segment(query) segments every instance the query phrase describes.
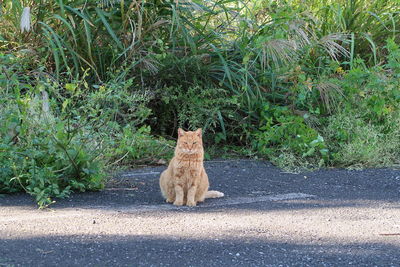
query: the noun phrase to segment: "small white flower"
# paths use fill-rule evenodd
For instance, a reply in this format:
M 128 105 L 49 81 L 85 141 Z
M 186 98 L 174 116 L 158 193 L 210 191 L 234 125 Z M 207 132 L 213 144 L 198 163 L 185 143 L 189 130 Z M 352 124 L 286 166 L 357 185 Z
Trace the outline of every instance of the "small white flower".
M 23 12 L 21 18 L 20 27 L 22 34 L 24 31 L 29 32 L 30 30 L 30 22 L 31 18 L 30 13 L 30 7 L 24 7 Z

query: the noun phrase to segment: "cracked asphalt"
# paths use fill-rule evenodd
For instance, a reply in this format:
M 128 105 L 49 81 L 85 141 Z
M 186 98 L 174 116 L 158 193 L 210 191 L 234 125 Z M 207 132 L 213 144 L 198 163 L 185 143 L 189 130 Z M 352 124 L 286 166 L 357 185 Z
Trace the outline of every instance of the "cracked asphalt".
M 177 207 L 164 203 L 159 191 L 158 176 L 165 166 L 143 168 L 122 173 L 110 180 L 104 191 L 74 194 L 70 199 L 58 200 L 49 210 L 39 211 L 31 197 L 24 194 L 0 195 L 0 266 L 400 266 L 400 169 L 377 169 L 357 170 L 329 169 L 300 173 L 285 172 L 264 161 L 244 160 L 223 160 L 205 162 L 210 179 L 211 189 L 225 192 L 225 198 L 209 200 L 195 208 Z

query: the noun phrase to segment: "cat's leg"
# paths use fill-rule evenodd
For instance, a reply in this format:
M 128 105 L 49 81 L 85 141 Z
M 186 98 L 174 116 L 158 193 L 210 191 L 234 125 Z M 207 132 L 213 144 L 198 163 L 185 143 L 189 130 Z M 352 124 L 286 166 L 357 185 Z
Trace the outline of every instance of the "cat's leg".
M 165 203 L 173 203 L 175 198 L 172 193 L 168 196 L 170 197 L 167 197 L 165 201 L 167 202 Z
M 183 187 L 182 181 L 184 174 L 184 168 L 175 168 L 173 172 L 173 184 L 175 200 L 173 203 L 175 205 L 180 206 L 184 204 L 184 199 L 185 195 Z
M 176 184 L 174 188 L 175 190 L 175 200 L 173 204 L 178 206 L 182 206 L 183 205 L 184 195 L 184 191 L 182 186 L 178 184 Z
M 169 181 L 168 185 L 167 186 L 167 193 L 168 191 L 166 201 L 168 203 L 173 203 L 175 199 L 175 192 L 174 185 L 172 181 Z
M 186 205 L 189 206 L 196 206 L 196 202 L 195 197 L 197 190 L 197 185 L 192 185 L 188 190 L 187 196 L 187 200 Z
M 197 200 L 196 196 L 198 191 L 198 187 L 201 179 L 201 170 L 198 169 L 200 168 L 196 168 L 191 170 L 190 169 L 190 174 L 187 186 L 188 188 L 187 196 L 187 200 L 186 205 L 189 206 L 196 206 L 197 202 Z
M 195 198 L 196 202 L 202 202 L 205 200 L 205 196 L 207 192 L 209 187 L 209 183 L 208 176 L 204 169 L 205 168 L 203 168 L 200 174 L 200 177 L 198 186 Z
M 175 198 L 175 192 L 173 183 L 171 179 L 171 175 L 172 176 L 169 170 L 168 169 L 163 172 L 162 173 L 160 177 L 160 186 L 161 192 L 167 203 L 173 203 Z
M 162 195 L 164 198 L 168 198 L 167 189 L 167 183 L 166 179 L 167 179 L 166 175 L 167 170 L 165 170 L 161 173 L 159 183 Z

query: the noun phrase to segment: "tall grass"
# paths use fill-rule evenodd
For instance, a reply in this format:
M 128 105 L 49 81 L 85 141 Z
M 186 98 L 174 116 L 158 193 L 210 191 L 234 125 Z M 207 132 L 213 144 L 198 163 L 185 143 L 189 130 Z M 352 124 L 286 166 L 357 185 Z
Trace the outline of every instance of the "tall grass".
M 334 32 L 341 32 L 350 34 L 354 34 L 354 53 L 366 59 L 369 64 L 376 65 L 380 63 L 378 60 L 385 53 L 382 48 L 387 38 L 392 38 L 399 42 L 399 30 L 398 26 L 400 22 L 400 2 L 396 0 L 380 1 L 351 0 L 329 1 L 311 0 L 313 1 L 307 1 L 307 7 L 309 7 L 320 29 L 322 34 Z M 305 1 L 297 1 L 296 4 L 300 4 Z
M 333 110 L 338 90 L 326 83 L 319 84 L 318 78 L 324 76 L 334 61 L 352 69 L 354 60 L 361 55 L 371 65 L 380 64 L 384 51 L 382 43 L 389 37 L 397 38 L 399 17 L 397 11 L 400 5 L 396 0 L 367 2 L 359 0 L 323 1 L 318 0 L 306 1 L 242 1 L 226 0 L 200 1 L 54 1 L 45 0 L 37 1 L 5 0 L 4 5 L 5 9 L 0 22 L 1 46 L 6 49 L 15 49 L 19 47 L 27 47 L 44 56 L 39 62 L 44 63 L 47 72 L 54 74 L 57 80 L 79 80 L 83 78 L 92 85 L 104 84 L 117 75 L 134 79 L 134 90 L 140 89 L 156 91 L 171 85 L 186 88 L 200 83 L 207 87 L 225 87 L 240 100 L 242 111 L 250 120 L 257 121 L 266 100 L 281 105 L 289 105 L 295 109 L 300 87 L 309 87 L 318 92 L 324 110 Z M 10 34 L 18 31 L 19 16 L 24 5 L 31 6 L 33 31 L 27 34 Z

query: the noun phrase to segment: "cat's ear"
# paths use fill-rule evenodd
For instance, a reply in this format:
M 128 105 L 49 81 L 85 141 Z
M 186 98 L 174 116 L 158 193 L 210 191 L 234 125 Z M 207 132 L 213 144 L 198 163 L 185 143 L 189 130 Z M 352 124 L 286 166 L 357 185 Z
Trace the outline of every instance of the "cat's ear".
M 179 128 L 178 131 L 178 137 L 179 137 L 183 136 L 185 132 L 184 131 L 183 129 Z
M 195 132 L 198 137 L 202 137 L 202 129 L 200 128 L 195 131 Z

